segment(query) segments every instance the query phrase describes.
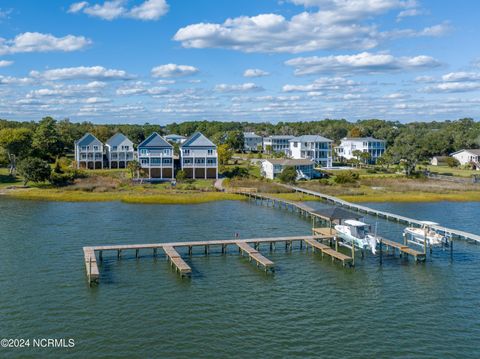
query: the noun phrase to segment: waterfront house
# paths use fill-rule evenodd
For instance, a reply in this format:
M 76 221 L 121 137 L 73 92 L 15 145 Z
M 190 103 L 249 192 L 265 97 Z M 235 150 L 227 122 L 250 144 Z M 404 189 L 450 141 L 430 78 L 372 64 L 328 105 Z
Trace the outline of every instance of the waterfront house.
M 156 179 L 160 180 L 167 179 L 174 179 L 174 173 L 173 146 L 169 143 L 161 136 L 155 132 L 143 141 L 143 142 L 139 144 L 137 149 L 139 162 L 144 173 L 148 174 L 148 179 Z
M 337 147 L 335 149 L 337 156 L 348 160 L 356 158 L 355 154 L 354 156 L 355 151 L 368 152 L 370 155 L 369 163 L 376 163 L 376 160 L 384 154 L 386 145 L 386 141 L 373 138 L 374 137 L 352 138 L 345 137 L 341 140 L 341 144 Z
M 180 147 L 181 159 L 181 168 L 185 173 L 187 178 L 199 179 L 200 178 L 218 178 L 218 162 L 217 149 L 216 145 L 212 142 L 200 132 L 196 132 L 183 143 Z
M 116 133 L 106 142 L 105 147 L 108 164 L 110 169 L 113 168 L 126 168 L 128 163 L 134 160 L 135 156 L 134 155 L 135 153 L 133 145 L 133 142 L 129 139 L 122 133 Z
M 95 169 L 99 168 L 103 168 L 104 152 L 104 147 L 103 143 L 99 140 L 91 133 L 87 133 L 74 143 L 75 151 L 75 159 L 77 168 Z
M 451 154 L 450 156 L 457 159 L 461 165 L 467 165 L 467 164 L 471 165 L 476 168 L 474 169 L 480 170 L 480 159 L 479 161 L 480 153 L 480 149 L 462 149 Z
M 289 140 L 289 156 L 294 159 L 308 159 L 323 167 L 332 167 L 332 145 L 333 141 L 324 137 L 317 135 L 302 135 L 304 136 L 295 137 Z
M 175 134 L 168 134 L 170 135 L 166 135 L 165 138 L 168 142 L 173 143 L 181 144 L 181 143 L 185 142 L 186 138 L 187 137 Z
M 431 158 L 430 163 L 431 165 L 436 166 L 446 166 L 449 157 L 447 156 L 435 156 Z
M 278 152 L 288 154 L 289 150 L 289 141 L 295 136 L 285 135 L 273 135 L 275 136 L 271 136 L 264 138 L 263 143 L 263 148 L 265 152 L 273 152 L 271 153 Z
M 297 180 L 304 179 L 308 180 L 313 178 L 317 175 L 314 169 L 315 163 L 308 159 L 269 159 L 262 161 L 261 167 L 261 175 L 269 179 L 273 179 L 277 177 L 287 167 L 295 167 L 297 174 Z
M 263 138 L 253 132 L 245 132 L 244 134 L 243 132 L 244 138 L 244 150 L 250 152 L 256 152 L 262 149 L 263 147 Z

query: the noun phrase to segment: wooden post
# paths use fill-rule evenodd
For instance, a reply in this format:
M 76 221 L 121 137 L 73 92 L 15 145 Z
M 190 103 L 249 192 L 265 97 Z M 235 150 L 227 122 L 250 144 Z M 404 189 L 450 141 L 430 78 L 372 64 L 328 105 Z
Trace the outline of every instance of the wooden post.
M 335 243 L 335 251 L 339 252 L 338 251 L 338 239 L 335 235 L 334 239 Z
M 453 261 L 453 237 L 451 237 L 450 240 L 450 260 Z
M 121 255 L 121 250 L 118 250 L 117 253 L 117 259 L 120 259 Z
M 140 249 L 136 249 L 135 254 L 135 255 L 138 260 L 139 250 Z
M 380 256 L 380 265 L 382 265 L 383 257 L 383 241 L 381 237 L 380 240 L 380 244 L 379 242 L 380 247 L 379 249 L 380 253 L 379 258 Z
M 352 257 L 352 262 L 354 266 L 355 264 L 355 246 L 353 240 L 351 245 Z
M 103 260 L 103 251 L 99 251 L 99 259 L 101 263 Z
M 153 251 L 153 256 L 156 257 L 157 255 L 157 248 L 154 248 Z

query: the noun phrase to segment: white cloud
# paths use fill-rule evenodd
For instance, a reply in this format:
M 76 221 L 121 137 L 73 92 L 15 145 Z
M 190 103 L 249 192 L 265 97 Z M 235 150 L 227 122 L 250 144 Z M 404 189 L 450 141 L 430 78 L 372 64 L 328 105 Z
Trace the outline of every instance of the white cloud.
M 284 63 L 295 68 L 295 75 L 305 75 L 326 72 L 380 72 L 400 70 L 406 70 L 432 68 L 441 65 L 438 61 L 433 58 L 428 56 L 404 57 L 395 57 L 389 54 L 375 54 L 367 52 L 363 52 L 358 54 L 320 57 L 316 56 L 310 57 L 302 57 L 291 59 Z
M 445 26 L 428 28 L 421 31 L 415 31 L 410 29 L 385 32 L 380 32 L 375 24 L 366 22 L 373 17 L 394 9 L 408 9 L 416 5 L 414 1 L 386 0 L 292 0 L 295 4 L 300 5 L 320 7 L 318 12 L 303 12 L 288 19 L 281 15 L 270 13 L 249 17 L 245 16 L 230 18 L 221 23 L 199 23 L 180 28 L 174 36 L 174 40 L 181 42 L 182 46 L 188 48 L 224 48 L 248 52 L 286 52 L 295 53 L 326 49 L 369 49 L 377 46 L 380 41 L 388 40 L 392 37 L 409 36 L 439 36 Z
M 313 83 L 305 85 L 292 85 L 288 84 L 283 86 L 282 90 L 285 92 L 315 92 L 325 90 L 332 91 L 344 90 L 348 90 L 358 85 L 355 81 L 341 77 L 325 77 L 315 80 Z
M 95 66 L 89 67 L 82 66 L 78 67 L 60 68 L 48 70 L 43 72 L 33 71 L 30 72 L 30 76 L 34 78 L 39 78 L 47 80 L 69 80 L 86 79 L 109 80 L 125 80 L 130 79 L 133 77 L 123 70 L 111 69 L 107 69 L 101 66 Z
M 157 20 L 168 12 L 169 7 L 165 0 L 147 0 L 136 6 L 129 9 L 125 6 L 126 2 L 125 0 L 112 0 L 110 1 L 106 1 L 102 4 L 97 4 L 91 5 L 86 1 L 74 3 L 70 6 L 68 12 L 71 13 L 75 13 L 82 12 L 91 16 L 98 17 L 102 19 L 110 21 L 119 18 L 132 18 L 146 21 L 151 20 Z
M 0 75 L 0 85 L 28 85 L 33 83 L 33 79 L 27 77 L 21 78 Z
M 122 86 L 116 90 L 116 94 L 122 96 L 137 95 L 141 95 L 145 94 L 150 95 L 163 95 L 169 93 L 170 89 L 160 86 L 153 86 L 146 82 L 138 81 L 127 86 Z
M 214 90 L 218 92 L 246 92 L 259 91 L 263 91 L 264 89 L 254 83 L 244 83 L 242 84 L 236 84 L 232 85 L 228 84 L 219 84 L 215 86 Z
M 187 76 L 195 74 L 199 72 L 199 69 L 195 67 L 186 65 L 180 65 L 169 63 L 171 64 L 167 64 L 154 67 L 151 71 L 153 77 L 169 78 Z
M 1 60 L 0 61 L 0 67 L 5 67 L 9 66 L 13 64 L 13 61 Z
M 421 82 L 433 83 L 433 84 L 423 89 L 425 92 L 434 93 L 439 93 L 462 92 L 466 92 L 480 90 L 480 73 L 476 72 L 467 72 L 462 71 L 458 72 L 453 72 L 445 74 L 439 79 L 437 80 L 433 78 L 427 79 L 428 81 L 420 79 L 424 81 L 416 81 Z
M 127 16 L 142 20 L 156 20 L 168 12 L 169 7 L 165 0 L 148 0 L 141 4 L 131 9 Z
M 407 17 L 411 17 L 423 15 L 425 12 L 417 8 L 412 8 L 410 9 L 404 10 L 400 12 L 397 16 L 397 22 L 398 22 Z
M 108 103 L 112 101 L 111 99 L 100 97 L 89 97 L 84 100 L 85 103 L 90 104 L 104 103 Z
M 20 53 L 39 52 L 61 51 L 68 52 L 80 50 L 86 47 L 92 43 L 92 41 L 82 36 L 69 35 L 62 37 L 56 37 L 50 34 L 46 34 L 35 32 L 26 32 L 16 36 L 14 39 L 7 40 L 9 39 L 0 38 L 0 55 Z
M 247 69 L 242 76 L 251 78 L 254 77 L 261 77 L 271 75 L 267 72 L 259 69 Z

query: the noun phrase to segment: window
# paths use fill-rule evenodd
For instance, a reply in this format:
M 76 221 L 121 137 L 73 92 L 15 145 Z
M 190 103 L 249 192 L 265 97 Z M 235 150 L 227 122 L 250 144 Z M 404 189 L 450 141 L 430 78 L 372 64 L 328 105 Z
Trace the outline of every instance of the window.
M 216 158 L 208 158 L 207 160 L 207 164 L 211 165 L 215 165 L 216 163 Z
M 143 165 L 147 165 L 148 163 L 148 159 L 142 158 L 141 161 L 142 166 Z
M 190 150 L 188 149 L 184 149 L 183 151 L 184 155 L 189 155 L 190 154 Z
M 205 163 L 205 159 L 203 158 L 195 158 L 195 164 L 203 164 Z
M 94 145 L 93 148 L 94 151 L 98 151 L 99 150 L 99 146 L 98 145 Z
M 112 146 L 112 151 L 117 151 L 117 146 Z
M 81 146 L 81 151 L 87 151 L 87 146 Z
M 184 164 L 187 165 L 191 165 L 192 163 L 192 159 L 190 158 L 185 158 L 183 161 Z
M 122 145 L 122 150 L 128 151 L 129 150 L 129 146 L 128 145 L 124 145 L 123 147 Z
M 172 162 L 171 158 L 164 158 L 163 160 L 163 164 L 171 164 Z
M 213 155 L 213 149 L 208 149 L 207 153 L 209 156 Z
M 148 155 L 148 150 L 146 149 L 141 149 L 140 152 L 141 155 Z
M 293 142 L 293 147 L 296 148 L 298 147 L 298 143 L 297 142 Z

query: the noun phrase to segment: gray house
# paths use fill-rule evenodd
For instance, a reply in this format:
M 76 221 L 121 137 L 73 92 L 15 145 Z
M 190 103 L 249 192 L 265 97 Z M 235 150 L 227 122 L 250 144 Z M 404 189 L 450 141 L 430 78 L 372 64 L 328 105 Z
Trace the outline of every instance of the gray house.
M 196 179 L 197 178 L 218 178 L 218 162 L 217 149 L 216 145 L 207 138 L 201 132 L 196 132 L 182 144 L 180 148 L 181 156 L 181 169 L 185 172 L 187 177 Z
M 246 132 L 242 135 L 244 135 L 244 150 L 249 152 L 256 151 L 254 152 L 259 151 L 259 146 L 260 148 L 260 152 L 263 146 L 263 137 L 262 137 L 258 135 L 253 132 Z
M 133 142 L 121 133 L 116 133 L 105 143 L 106 152 L 109 168 L 126 168 L 129 161 L 133 161 L 135 157 L 134 154 Z
M 92 169 L 103 168 L 103 164 L 104 148 L 103 143 L 99 140 L 91 133 L 86 133 L 85 135 L 75 142 L 75 159 L 77 167 L 78 168 Z
M 141 166 L 148 175 L 148 179 L 156 179 L 160 180 L 165 179 L 174 179 L 174 173 L 173 146 L 169 143 L 161 136 L 155 132 L 138 145 L 138 158 Z

